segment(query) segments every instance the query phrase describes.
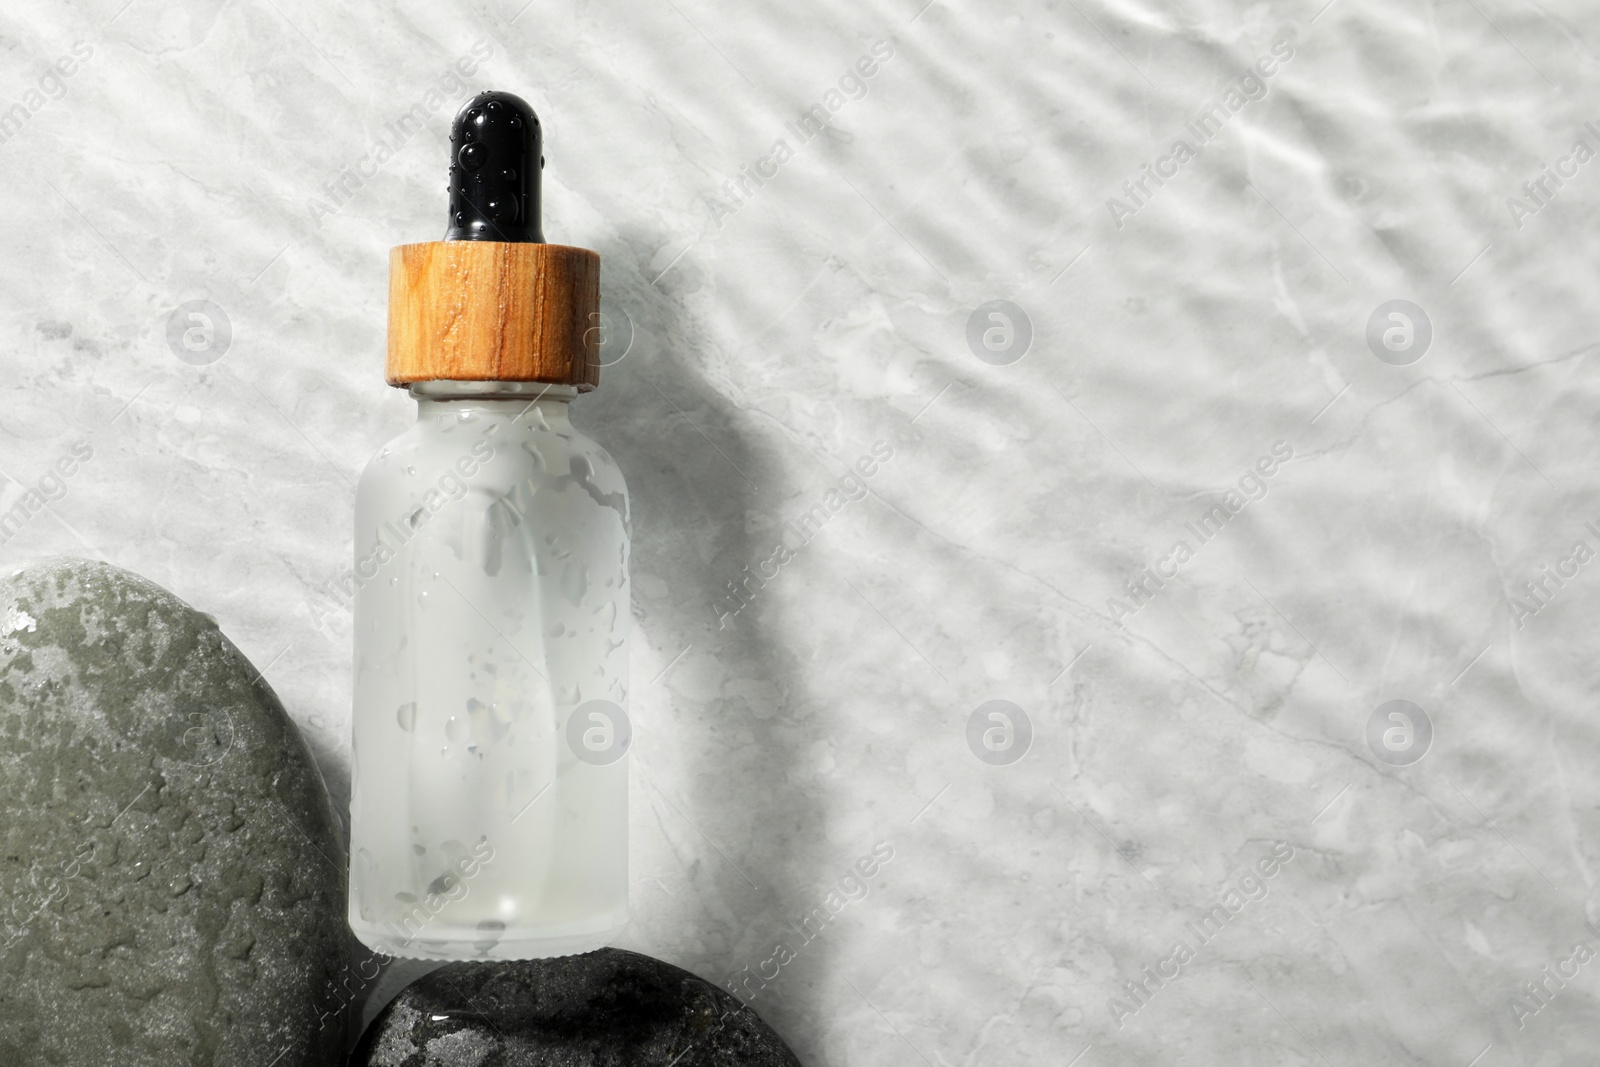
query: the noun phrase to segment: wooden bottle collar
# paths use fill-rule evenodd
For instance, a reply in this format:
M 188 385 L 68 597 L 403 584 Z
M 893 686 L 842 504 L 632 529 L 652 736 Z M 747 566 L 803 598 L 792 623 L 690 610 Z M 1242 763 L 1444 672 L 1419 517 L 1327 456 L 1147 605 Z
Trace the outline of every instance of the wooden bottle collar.
M 400 245 L 391 250 L 386 380 L 395 387 L 428 380 L 548 382 L 575 385 L 582 393 L 597 387 L 600 372 L 599 255 L 586 249 L 552 244 L 456 240 Z

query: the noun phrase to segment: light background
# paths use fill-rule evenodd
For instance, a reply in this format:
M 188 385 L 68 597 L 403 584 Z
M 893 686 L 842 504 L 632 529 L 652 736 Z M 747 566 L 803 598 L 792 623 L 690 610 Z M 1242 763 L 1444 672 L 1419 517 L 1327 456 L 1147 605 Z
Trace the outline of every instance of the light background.
M 315 606 L 351 558 L 352 485 L 368 456 L 407 425 L 412 403 L 381 382 L 388 247 L 442 235 L 448 123 L 464 89 L 330 213 L 312 203 L 481 41 L 492 51 L 468 85 L 517 91 L 542 115 L 546 235 L 600 252 L 611 325 L 632 322 L 633 345 L 574 416 L 623 466 L 634 500 L 633 923 L 622 943 L 721 981 L 760 962 L 878 841 L 895 857 L 754 1001 L 808 1064 L 1558 1064 L 1593 1052 L 1600 962 L 1587 964 L 1520 1026 L 1510 998 L 1596 937 L 1600 825 L 1594 637 L 1600 563 L 1588 563 L 1520 626 L 1507 599 L 1584 543 L 1600 552 L 1595 301 L 1600 161 L 1533 201 L 1522 189 L 1581 140 L 1600 151 L 1600 13 L 1579 2 L 1311 0 L 1293 3 L 734 3 L 728 0 L 364 4 L 25 0 L 0 13 L 0 109 L 50 90 L 0 150 L 0 511 L 82 438 L 94 449 L 61 498 L 0 548 L 0 564 L 58 552 L 102 558 L 146 575 L 208 612 L 265 673 L 307 735 L 341 809 L 348 792 L 349 618 Z M 1109 602 L 1280 441 L 1293 459 L 1146 604 L 1120 619 Z M 880 440 L 894 457 L 726 627 L 712 605 Z M 1277 40 L 1293 51 L 1201 152 L 1117 222 L 1106 202 L 1140 174 Z M 1281 840 L 1294 856 L 1176 976 L 1128 1015 L 1109 1005 Z M 968 748 L 968 717 L 992 698 L 1015 702 L 1034 732 L 1023 759 L 991 766 Z M 1432 722 L 1432 748 L 1407 767 L 1382 762 L 1366 738 L 1375 708 L 1413 700 Z M 1420 361 L 1391 366 L 1367 344 L 1368 317 L 1396 298 L 1421 306 L 1434 335 Z M 180 362 L 166 340 L 173 309 L 200 298 L 221 307 L 233 336 L 217 363 Z M 1010 300 L 1032 326 L 1025 356 L 997 366 L 968 343 L 975 309 Z M 881 41 L 894 53 L 808 144 L 787 129 Z M 794 154 L 741 205 L 723 187 L 782 137 Z M 46 73 L 78 41 L 93 54 L 60 83 Z

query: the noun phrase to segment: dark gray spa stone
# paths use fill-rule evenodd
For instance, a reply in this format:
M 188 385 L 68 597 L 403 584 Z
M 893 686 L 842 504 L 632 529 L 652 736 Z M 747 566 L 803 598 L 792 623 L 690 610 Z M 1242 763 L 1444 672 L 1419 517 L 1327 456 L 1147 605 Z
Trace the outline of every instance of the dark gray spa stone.
M 310 753 L 275 695 L 213 621 L 152 583 L 115 567 L 83 560 L 51 559 L 0 576 L 0 1064 L 141 1067 L 320 1067 L 339 1063 L 344 1023 L 333 982 L 346 950 L 342 853 L 337 819 Z
M 449 964 L 412 983 L 374 1021 L 352 1058 L 350 1067 L 632 1067 L 638 1065 L 685 1067 L 799 1067 L 797 1059 L 772 1030 L 735 997 L 685 970 L 634 952 L 609 948 L 580 955 L 533 961 Z

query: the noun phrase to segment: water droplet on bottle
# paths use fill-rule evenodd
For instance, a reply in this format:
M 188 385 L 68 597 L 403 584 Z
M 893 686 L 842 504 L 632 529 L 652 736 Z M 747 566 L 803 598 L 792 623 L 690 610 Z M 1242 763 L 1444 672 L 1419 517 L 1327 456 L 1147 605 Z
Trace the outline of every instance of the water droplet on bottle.
M 416 702 L 409 702 L 399 706 L 397 713 L 397 721 L 400 728 L 407 732 L 412 732 L 415 726 L 417 707 Z
M 498 920 L 486 919 L 477 923 L 477 929 L 481 936 L 480 940 L 474 941 L 473 946 L 475 950 L 485 954 L 497 944 L 501 938 L 505 929 L 505 923 Z
M 470 734 L 470 729 L 465 717 L 453 714 L 446 723 L 445 732 L 448 740 L 452 743 L 459 744 L 465 741 Z
M 587 588 L 587 573 L 585 568 L 568 563 L 563 569 L 561 580 L 561 591 L 568 600 L 575 605 L 581 605 Z

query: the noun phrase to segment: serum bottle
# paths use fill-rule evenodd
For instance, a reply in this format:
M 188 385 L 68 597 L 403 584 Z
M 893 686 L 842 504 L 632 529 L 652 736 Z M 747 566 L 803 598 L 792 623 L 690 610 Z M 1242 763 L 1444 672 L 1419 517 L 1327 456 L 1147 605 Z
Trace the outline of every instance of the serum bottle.
M 598 384 L 599 256 L 588 250 L 544 243 L 540 227 L 541 132 L 534 112 L 515 95 L 489 91 L 471 99 L 456 117 L 451 136 L 449 223 L 444 240 L 400 246 L 391 252 L 387 381 L 416 398 L 417 423 L 378 452 L 361 474 L 356 503 L 356 575 L 349 923 L 364 945 L 387 955 L 454 960 L 528 959 L 589 951 L 611 941 L 628 918 L 627 826 L 629 506 L 623 478 L 610 456 L 569 422 L 569 404 Z

